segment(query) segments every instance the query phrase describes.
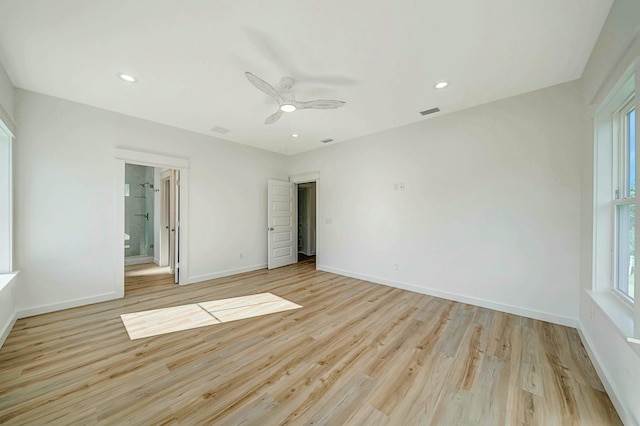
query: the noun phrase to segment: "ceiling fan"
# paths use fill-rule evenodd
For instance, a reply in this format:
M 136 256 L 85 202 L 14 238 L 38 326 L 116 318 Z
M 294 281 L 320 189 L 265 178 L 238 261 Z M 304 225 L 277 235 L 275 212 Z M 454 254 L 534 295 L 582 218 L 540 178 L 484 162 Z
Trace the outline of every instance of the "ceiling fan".
M 344 106 L 346 102 L 335 100 L 314 100 L 305 102 L 296 100 L 291 90 L 295 82 L 293 78 L 289 77 L 283 77 L 280 82 L 280 91 L 276 90 L 273 86 L 249 72 L 244 72 L 247 79 L 258 89 L 274 98 L 279 106 L 278 110 L 273 114 L 269 116 L 265 119 L 265 124 L 269 125 L 274 123 L 286 112 L 292 112 L 298 109 L 334 109 Z

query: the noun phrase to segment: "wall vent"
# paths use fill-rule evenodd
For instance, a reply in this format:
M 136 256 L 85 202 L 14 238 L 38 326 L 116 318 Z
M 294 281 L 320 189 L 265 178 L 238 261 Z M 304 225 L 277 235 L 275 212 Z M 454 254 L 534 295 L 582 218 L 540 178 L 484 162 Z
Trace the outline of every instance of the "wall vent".
M 212 128 L 211 131 L 216 132 L 221 134 L 225 134 L 229 132 L 231 130 L 218 126 L 216 126 Z
M 421 115 L 424 116 L 435 113 L 440 112 L 440 109 L 437 107 L 434 108 L 426 110 L 420 112 Z
M 324 143 L 328 143 L 334 141 L 334 140 L 330 138 L 327 138 L 320 141 L 320 142 Z

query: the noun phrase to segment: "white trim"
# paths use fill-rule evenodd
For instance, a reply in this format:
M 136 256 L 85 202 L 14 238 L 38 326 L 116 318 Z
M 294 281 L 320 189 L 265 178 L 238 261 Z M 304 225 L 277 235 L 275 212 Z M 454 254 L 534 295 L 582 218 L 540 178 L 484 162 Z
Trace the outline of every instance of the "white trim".
M 580 322 L 577 323 L 577 331 L 593 365 L 609 397 L 622 421 L 626 425 L 631 425 L 638 426 L 638 421 L 632 417 L 631 413 L 623 402 L 623 400 L 619 397 L 620 393 L 619 389 L 615 386 L 615 382 L 611 378 L 602 361 L 594 349 L 594 346 L 591 340 L 586 333 L 586 331 Z
M 313 171 L 311 172 L 307 172 L 294 175 L 289 177 L 289 182 L 297 184 L 302 183 L 307 183 L 317 181 L 320 179 L 320 171 Z
M 128 163 L 136 164 L 154 167 L 161 167 L 173 169 L 189 169 L 189 161 L 188 159 L 171 156 L 119 148 L 116 148 L 114 154 L 115 158 L 124 160 Z
M 115 208 L 114 242 L 115 252 L 114 264 L 115 268 L 115 276 L 114 293 L 120 297 L 124 297 L 124 253 L 122 247 L 122 240 L 125 228 L 124 219 L 124 187 L 125 163 L 136 164 L 154 167 L 168 168 L 180 171 L 180 208 L 181 214 L 179 247 L 181 259 L 179 271 L 179 283 L 190 283 L 189 272 L 188 242 L 189 238 L 188 228 L 189 208 L 189 160 L 182 158 L 159 154 L 116 148 L 114 152 L 115 162 L 115 189 L 116 193 Z
M 128 256 L 130 257 L 125 257 L 125 262 L 124 260 L 125 265 L 134 265 L 148 263 L 157 263 L 153 257 L 154 256 Z
M 11 316 L 5 324 L 1 325 L 2 329 L 0 329 L 0 348 L 1 348 L 11 331 L 17 319 L 17 314 L 15 308 L 15 294 L 11 284 L 18 274 L 18 270 L 14 273 L 8 274 L 0 274 L 0 293 L 6 292 L 3 297 L 7 296 L 11 303 L 9 309 L 13 309 Z
M 3 274 L 5 273 L 0 273 L 0 291 L 6 287 L 11 283 L 18 273 L 18 271 L 17 271 L 13 273 Z
M 17 124 L 4 108 L 0 104 L 0 128 L 5 130 L 14 138 L 18 128 Z
M 6 323 L 2 332 L 0 335 L 0 348 L 1 348 L 12 330 L 12 329 L 15 324 L 17 320 L 17 312 L 14 311 L 14 312 L 11 319 Z
M 534 319 L 553 323 L 575 328 L 577 324 L 577 319 L 567 317 L 555 314 L 495 302 L 484 299 L 446 292 L 439 290 L 414 285 L 397 281 L 361 274 L 324 265 L 317 265 L 317 269 L 320 270 L 367 281 L 428 295 L 490 309 Z
M 19 319 L 52 312 L 88 305 L 117 299 L 122 297 L 116 292 L 112 292 L 76 299 L 70 300 L 62 302 L 44 305 L 23 309 L 17 311 L 17 318 Z
M 210 274 L 201 275 L 193 277 L 189 277 L 185 282 L 180 284 L 191 284 L 215 279 L 234 275 L 238 274 L 267 268 L 267 264 L 263 263 L 240 268 L 236 269 L 218 272 Z
M 0 122 L 0 130 L 8 135 L 8 140 L 6 148 L 6 156 L 7 164 L 3 174 L 6 173 L 6 187 L 1 188 L 3 199 L 6 194 L 6 204 L 3 202 L 2 215 L 6 220 L 3 219 L 0 225 L 3 229 L 3 234 L 7 235 L 7 239 L 1 242 L 3 254 L 2 259 L 0 259 L 0 273 L 9 273 L 13 272 L 14 244 L 14 234 L 13 230 L 14 222 L 14 199 L 13 188 L 14 184 L 13 173 L 13 151 L 14 135 L 1 119 Z M 5 148 L 1 148 L 3 152 Z M 1 156 L 4 160 L 4 155 Z

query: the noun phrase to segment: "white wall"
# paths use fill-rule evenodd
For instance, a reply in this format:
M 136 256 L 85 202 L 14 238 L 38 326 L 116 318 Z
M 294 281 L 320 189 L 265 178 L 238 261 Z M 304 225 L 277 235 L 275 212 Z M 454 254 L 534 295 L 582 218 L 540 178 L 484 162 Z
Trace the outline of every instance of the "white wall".
M 14 112 L 14 100 L 15 90 L 6 72 L 0 63 L 0 119 L 4 121 L 7 126 L 15 133 Z
M 585 117 L 583 121 L 582 166 L 582 172 L 581 233 L 582 237 L 581 254 L 581 289 L 590 290 L 594 288 L 592 273 L 593 263 L 593 186 L 594 112 L 635 58 L 640 57 L 640 3 L 636 0 L 616 0 L 612 8 L 583 74 L 581 81 Z M 640 358 L 629 345 L 616 327 L 585 292 L 581 290 L 579 298 L 580 302 L 579 328 L 588 348 L 613 401 L 625 424 L 640 424 Z M 639 87 L 636 87 L 636 99 L 640 99 L 638 92 Z M 594 313 L 591 319 L 592 308 Z
M 579 132 L 581 128 L 578 84 L 574 82 L 542 90 L 376 134 L 293 157 L 292 174 L 320 170 L 317 262 L 320 268 L 413 290 L 565 324 L 575 324 L 578 314 L 578 302 L 580 185 Z M 394 183 L 404 183 L 405 191 L 394 191 Z M 392 269 L 397 261 L 400 270 Z
M 28 315 L 113 297 L 116 273 L 113 254 L 116 247 L 122 247 L 123 235 L 115 233 L 115 171 L 114 148 L 118 147 L 186 158 L 190 161 L 189 208 L 189 280 L 193 281 L 264 266 L 266 262 L 266 178 L 286 178 L 286 157 L 273 153 L 63 100 L 18 89 L 16 96 L 16 118 L 20 125 L 20 138 L 15 150 L 16 209 L 15 213 L 17 266 L 22 271 L 20 285 L 17 291 L 19 315 Z

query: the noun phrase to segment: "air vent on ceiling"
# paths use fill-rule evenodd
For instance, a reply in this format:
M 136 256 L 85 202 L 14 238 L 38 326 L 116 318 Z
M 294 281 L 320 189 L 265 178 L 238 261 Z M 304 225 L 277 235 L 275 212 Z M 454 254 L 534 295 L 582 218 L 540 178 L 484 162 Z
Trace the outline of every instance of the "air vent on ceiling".
M 218 133 L 223 134 L 225 134 L 229 132 L 231 130 L 218 126 L 216 126 L 211 129 L 211 130 Z
M 440 112 L 440 110 L 437 106 L 436 108 L 434 108 L 426 110 L 420 112 L 420 114 L 424 116 L 435 113 Z
M 329 138 L 321 140 L 322 143 L 328 143 L 333 141 L 333 139 Z

